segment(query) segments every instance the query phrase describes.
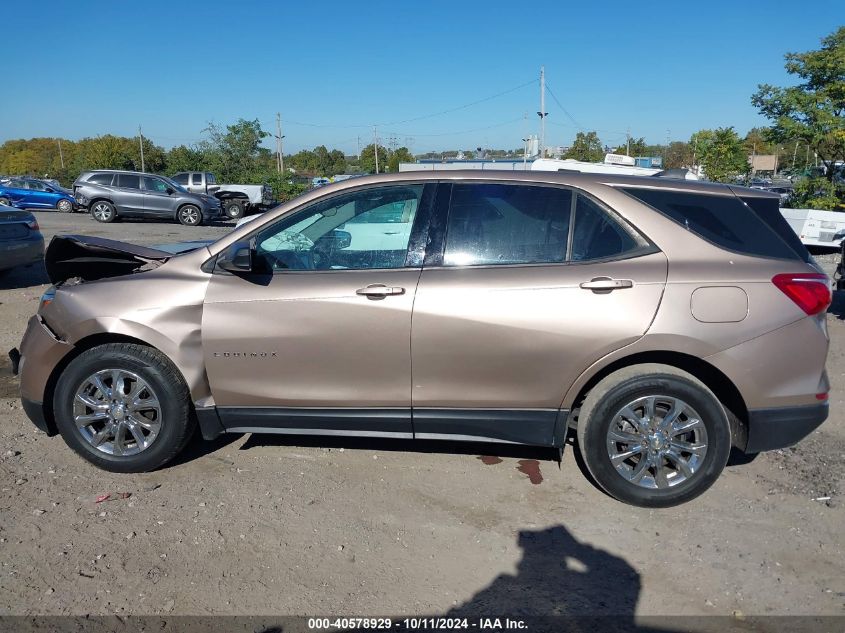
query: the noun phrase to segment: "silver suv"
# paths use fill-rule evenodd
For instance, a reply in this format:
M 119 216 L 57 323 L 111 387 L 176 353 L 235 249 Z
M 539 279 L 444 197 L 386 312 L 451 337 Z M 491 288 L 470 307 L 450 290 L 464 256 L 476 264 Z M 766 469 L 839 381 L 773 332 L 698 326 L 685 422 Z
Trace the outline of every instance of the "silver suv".
M 93 218 L 100 222 L 111 222 L 120 217 L 144 217 L 177 220 L 184 225 L 195 226 L 220 217 L 222 210 L 219 200 L 213 196 L 191 193 L 167 177 L 139 172 L 104 170 L 83 172 L 73 185 L 74 197 L 80 206 L 88 208 Z

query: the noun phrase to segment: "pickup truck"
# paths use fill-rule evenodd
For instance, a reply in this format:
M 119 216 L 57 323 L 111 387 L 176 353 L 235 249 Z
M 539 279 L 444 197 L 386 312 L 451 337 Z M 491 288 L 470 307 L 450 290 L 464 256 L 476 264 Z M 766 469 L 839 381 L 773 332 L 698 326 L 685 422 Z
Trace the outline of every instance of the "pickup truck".
M 270 185 L 218 184 L 213 172 L 179 172 L 171 178 L 192 193 L 198 193 L 212 195 L 220 200 L 225 215 L 231 219 L 237 219 L 250 214 L 261 212 L 273 204 L 272 190 Z

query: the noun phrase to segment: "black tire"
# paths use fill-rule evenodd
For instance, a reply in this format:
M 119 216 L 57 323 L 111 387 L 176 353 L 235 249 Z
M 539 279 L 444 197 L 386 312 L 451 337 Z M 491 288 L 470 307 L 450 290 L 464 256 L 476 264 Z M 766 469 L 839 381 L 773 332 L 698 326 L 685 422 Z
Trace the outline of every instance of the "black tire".
M 603 379 L 589 391 L 579 411 L 577 435 L 582 456 L 589 472 L 601 488 L 620 501 L 642 507 L 668 507 L 681 504 L 694 498 L 706 491 L 718 478 L 727 462 L 731 446 L 731 435 L 729 419 L 724 408 L 710 389 L 695 377 L 674 367 L 657 364 L 643 364 L 622 369 Z M 615 417 L 628 404 L 647 396 L 659 396 L 681 400 L 696 411 L 706 433 L 706 451 L 692 474 L 675 485 L 661 488 L 650 488 L 630 481 L 618 471 L 612 462 L 608 449 L 608 432 Z M 645 459 L 645 454 L 630 457 L 633 466 L 621 465 L 635 471 L 640 459 Z M 645 472 L 656 482 L 656 471 L 648 465 Z M 661 463 L 674 466 L 676 462 L 660 457 Z M 651 450 L 651 446 L 645 445 L 642 451 Z M 626 451 L 623 442 L 619 452 Z
M 74 213 L 74 208 L 73 204 L 68 200 L 64 199 L 57 200 L 56 208 L 58 212 L 67 213 Z
M 194 432 L 196 423 L 190 406 L 190 395 L 182 375 L 169 359 L 159 351 L 143 345 L 124 343 L 112 343 L 98 346 L 83 352 L 64 369 L 57 383 L 53 405 L 56 424 L 65 442 L 78 454 L 97 467 L 113 472 L 127 473 L 144 472 L 156 469 L 171 460 L 183 450 Z M 89 443 L 75 424 L 73 406 L 77 390 L 90 376 L 103 369 L 117 369 L 132 372 L 147 382 L 154 391 L 161 409 L 161 419 L 158 434 L 148 447 L 133 455 L 118 456 L 103 452 Z
M 225 201 L 224 206 L 224 211 L 227 217 L 234 220 L 240 219 L 244 214 L 244 204 L 239 200 L 233 199 Z
M 203 222 L 203 216 L 198 206 L 190 204 L 186 204 L 179 208 L 177 212 L 177 219 L 182 225 L 191 226 L 200 226 Z
M 4 197 L 0 197 L 0 205 L 3 205 L 11 207 L 12 205 L 11 200 L 8 198 Z
M 117 217 L 116 209 L 113 204 L 105 200 L 97 200 L 92 202 L 89 209 L 90 214 L 96 221 L 104 223 L 112 223 Z

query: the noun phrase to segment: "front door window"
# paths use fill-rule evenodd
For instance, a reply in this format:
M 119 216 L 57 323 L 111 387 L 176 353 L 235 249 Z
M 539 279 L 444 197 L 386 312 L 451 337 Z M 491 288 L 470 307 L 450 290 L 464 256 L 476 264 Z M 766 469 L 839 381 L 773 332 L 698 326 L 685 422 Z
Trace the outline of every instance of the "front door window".
M 413 223 L 417 213 L 424 185 L 404 185 L 400 186 L 374 188 L 338 195 L 285 218 L 260 232 L 256 238 L 256 261 L 268 271 L 396 269 L 404 267 Z

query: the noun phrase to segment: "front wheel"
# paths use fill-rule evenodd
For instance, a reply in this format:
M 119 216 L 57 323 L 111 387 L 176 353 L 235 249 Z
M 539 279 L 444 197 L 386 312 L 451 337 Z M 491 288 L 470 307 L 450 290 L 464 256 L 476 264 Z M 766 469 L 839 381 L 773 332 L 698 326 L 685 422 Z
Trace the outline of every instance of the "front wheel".
M 185 205 L 179 209 L 177 213 L 177 218 L 180 223 L 187 226 L 196 226 L 202 224 L 202 215 L 199 208 L 194 205 Z
M 12 204 L 9 198 L 4 197 L 0 197 L 0 205 L 10 206 L 11 208 Z
M 55 391 L 54 414 L 58 429 L 66 443 L 83 458 L 102 469 L 114 472 L 145 472 L 159 467 L 174 458 L 189 441 L 195 426 L 190 410 L 188 389 L 180 373 L 168 358 L 155 349 L 136 344 L 112 343 L 89 349 L 70 362 L 59 378 Z
M 587 394 L 578 416 L 578 440 L 584 461 L 591 475 L 606 492 L 621 501 L 643 507 L 669 507 L 689 501 L 706 491 L 720 475 L 728 459 L 731 443 L 730 425 L 724 408 L 710 389 L 695 377 L 674 367 L 656 364 L 644 364 L 625 368 L 603 379 Z
M 60 199 L 57 203 L 56 207 L 59 212 L 66 213 L 73 213 L 73 204 L 69 200 L 65 199 Z

